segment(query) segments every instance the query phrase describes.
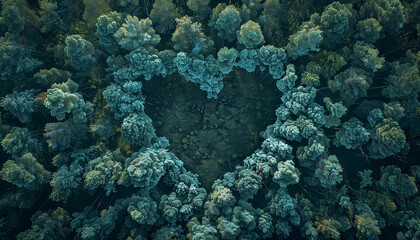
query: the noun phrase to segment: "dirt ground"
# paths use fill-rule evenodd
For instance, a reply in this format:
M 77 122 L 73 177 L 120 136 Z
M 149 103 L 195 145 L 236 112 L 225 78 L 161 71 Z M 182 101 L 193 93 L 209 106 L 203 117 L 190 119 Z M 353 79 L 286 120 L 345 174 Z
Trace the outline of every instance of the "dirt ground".
M 143 92 L 146 96 L 146 113 L 151 117 L 158 136 L 164 136 L 170 140 L 170 148 L 185 164 L 186 169 L 196 173 L 206 189 L 210 189 L 212 183 L 226 172 L 234 170 L 236 165 L 242 164 L 242 160 L 260 147 L 261 141 L 259 133 L 275 121 L 275 109 L 280 103 L 280 94 L 275 85 L 275 81 L 264 73 L 248 73 L 242 70 L 237 70 L 225 77 L 223 90 L 219 93 L 217 99 L 207 99 L 207 95 L 204 91 L 200 90 L 198 85 L 188 82 L 178 74 L 174 74 L 171 78 L 163 79 L 154 79 L 145 83 Z

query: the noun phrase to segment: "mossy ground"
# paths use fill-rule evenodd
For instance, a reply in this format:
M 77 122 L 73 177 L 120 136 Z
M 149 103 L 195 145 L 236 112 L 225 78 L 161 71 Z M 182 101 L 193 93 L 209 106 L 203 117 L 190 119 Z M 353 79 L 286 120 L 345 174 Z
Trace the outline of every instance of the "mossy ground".
M 219 93 L 217 99 L 208 99 L 205 92 L 199 89 L 198 85 L 187 82 L 177 74 L 167 79 L 155 79 L 144 84 L 144 92 L 147 97 L 146 102 L 146 112 L 152 119 L 158 135 L 167 137 L 171 144 L 169 148 L 184 162 L 187 169 L 199 175 L 200 180 L 206 189 L 210 189 L 213 182 L 226 172 L 234 170 L 235 166 L 241 164 L 243 159 L 252 154 L 261 144 L 260 132 L 275 121 L 275 114 L 276 105 L 280 104 L 280 94 L 270 76 L 265 77 L 264 72 L 249 73 L 240 69 L 224 77 L 224 89 Z

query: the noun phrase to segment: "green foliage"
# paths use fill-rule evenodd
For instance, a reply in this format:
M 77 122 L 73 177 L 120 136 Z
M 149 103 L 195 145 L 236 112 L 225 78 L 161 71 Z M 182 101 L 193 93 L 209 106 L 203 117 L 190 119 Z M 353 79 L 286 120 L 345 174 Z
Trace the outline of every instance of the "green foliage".
M 334 44 L 344 40 L 343 35 L 348 33 L 352 28 L 354 24 L 353 14 L 347 6 L 336 1 L 327 6 L 323 12 L 320 18 L 320 22 L 323 31 L 327 39 L 325 43 L 329 45 L 330 44 Z
M 205 204 L 204 206 L 206 210 L 205 213 L 206 216 L 209 217 L 217 216 L 220 213 L 218 212 L 224 209 L 228 210 L 230 208 L 235 204 L 236 200 L 232 192 L 229 188 L 219 185 L 215 183 L 212 188 L 213 188 L 213 192 L 209 195 L 209 199 Z
M 32 135 L 27 128 L 13 127 L 9 133 L 2 139 L 1 144 L 4 151 L 15 157 L 19 157 L 27 153 L 36 151 L 40 150 L 40 146 L 37 140 L 32 137 Z
M 283 95 L 281 99 L 285 105 L 293 114 L 298 115 L 298 113 L 303 112 L 308 105 L 314 100 L 316 93 L 316 89 L 312 87 L 308 86 L 306 87 L 300 86 L 292 89 Z
M 405 6 L 407 21 L 408 23 L 412 23 L 416 24 L 417 34 L 419 37 L 420 33 L 420 13 L 419 15 L 420 9 L 420 2 L 418 0 L 407 6 L 406 4 Z
M 174 44 L 174 49 L 178 51 L 197 54 L 201 53 L 205 53 L 211 50 L 214 44 L 214 42 L 203 33 L 200 23 L 196 22 L 193 23 L 191 18 L 185 15 L 184 17 L 176 19 L 177 25 L 175 32 L 172 35 L 172 41 Z
M 380 24 L 375 18 L 368 18 L 370 19 L 363 20 L 358 22 L 356 26 L 357 32 L 355 35 L 356 38 L 364 42 L 369 43 L 375 43 L 380 37 L 380 33 L 383 27 Z
M 310 86 L 314 87 L 318 87 L 320 84 L 320 79 L 319 74 L 309 71 L 305 71 L 302 75 L 301 80 L 301 84 Z M 314 64 L 316 67 L 320 69 L 319 65 Z M 314 68 L 310 69 L 313 70 L 313 69 Z M 311 63 L 313 63 L 312 61 Z M 310 66 L 309 68 L 311 68 Z M 307 67 L 308 69 L 308 66 Z
M 6 25 L 7 28 L 9 32 L 18 34 L 19 33 L 24 30 L 24 20 L 20 15 L 18 11 L 20 6 L 16 6 L 12 0 L 2 0 L 2 8 L 0 20 L 0 24 Z
M 53 151 L 56 150 L 64 150 L 69 148 L 73 146 L 81 145 L 81 140 L 84 140 L 86 133 L 89 129 L 85 124 L 80 123 L 76 123 L 70 119 L 64 122 L 50 123 L 45 124 L 45 132 L 43 136 L 47 138 L 46 142 L 48 143 L 49 149 Z
M 247 49 L 255 48 L 264 43 L 264 37 L 261 31 L 260 25 L 257 23 L 250 20 L 246 23 L 241 25 L 240 29 L 237 33 L 237 38 L 239 43 L 244 45 Z
M 154 76 L 160 74 L 165 76 L 166 72 L 159 56 L 152 52 L 145 51 L 144 49 L 136 49 L 125 56 L 125 59 L 129 61 L 129 65 L 121 68 L 114 72 L 114 80 L 118 82 L 122 82 L 133 81 L 137 79 L 138 77 L 143 76 L 145 80 L 150 80 Z
M 114 35 L 122 25 L 124 21 L 124 15 L 121 14 L 113 11 L 106 15 L 102 15 L 98 17 L 96 25 L 97 31 L 96 30 L 99 40 L 99 44 L 107 51 L 111 53 L 115 52 L 116 51 L 118 47 L 118 43 L 117 39 Z
M 158 51 L 157 55 L 160 60 L 162 64 L 162 68 L 160 70 L 159 74 L 164 78 L 176 72 L 177 71 L 177 67 L 174 60 L 175 59 L 177 55 L 174 51 L 170 50 L 164 50 L 159 52 Z
M 124 118 L 121 128 L 122 133 L 125 140 L 129 141 L 131 144 L 146 147 L 150 146 L 153 140 L 157 138 L 152 124 L 152 120 L 143 112 L 138 113 L 134 113 L 129 115 L 128 117 Z
M 326 124 L 325 126 L 329 128 L 330 127 L 336 127 L 340 125 L 341 123 L 341 117 L 345 115 L 347 111 L 347 109 L 342 103 L 342 101 L 334 103 L 332 103 L 331 99 L 327 97 L 326 96 L 323 100 L 325 104 L 328 111 L 330 111 L 330 114 L 325 116 Z
M 412 99 L 417 98 L 420 91 L 420 80 L 419 71 L 418 67 L 413 65 L 409 63 L 405 63 L 401 64 L 398 62 L 393 62 L 392 65 L 392 72 L 385 81 L 390 85 L 382 91 L 383 95 L 389 98 L 394 99 Z
M 11 94 L 6 95 L 6 96 L 0 103 L 3 108 L 8 111 L 13 115 L 18 118 L 21 123 L 29 123 L 31 119 L 31 113 L 34 112 L 33 105 L 35 96 L 34 95 L 33 90 L 25 90 L 27 91 L 19 92 L 15 92 L 15 91 Z
M 300 223 L 300 218 L 297 212 L 297 203 L 296 199 L 292 198 L 284 189 L 279 189 L 275 195 L 271 200 L 269 204 L 269 208 L 272 214 L 281 218 L 282 219 L 287 221 L 288 222 L 284 222 L 286 226 L 280 226 L 283 227 L 288 228 L 289 223 L 296 226 Z
M 71 113 L 73 118 L 71 119 L 76 123 L 83 123 L 87 122 L 87 117 L 93 113 L 93 104 L 90 102 L 85 102 L 81 94 L 77 93 L 78 85 L 70 79 L 68 79 L 67 82 L 58 84 L 54 83 L 51 87 L 47 92 L 47 97 L 44 101 L 45 107 L 51 111 L 51 115 L 55 117 L 60 121 L 66 117 L 66 113 Z
M 334 77 L 341 69 L 341 68 L 347 64 L 347 62 L 345 61 L 343 56 L 336 52 L 328 51 L 324 50 L 324 51 L 317 53 L 314 57 L 314 62 L 320 66 L 319 74 L 328 80 Z
M 354 149 L 363 145 L 367 143 L 369 140 L 370 133 L 363 127 L 363 123 L 361 122 L 356 118 L 351 118 L 351 119 L 343 124 L 341 128 L 337 133 L 336 131 L 336 137 L 334 143 L 338 146 L 343 146 L 347 148 L 348 149 Z
M 92 67 L 92 66 L 96 61 L 95 54 L 95 50 L 92 44 L 88 41 L 84 39 L 79 35 L 71 35 L 66 38 L 66 46 L 64 49 L 66 55 L 69 60 L 71 65 L 77 70 L 82 71 L 86 70 Z
M 359 67 L 366 68 L 371 71 L 375 72 L 382 68 L 385 61 L 385 58 L 377 56 L 379 55 L 379 51 L 378 50 L 373 48 L 372 44 L 367 44 L 360 41 L 358 41 L 354 44 L 353 49 L 353 53 L 351 57 L 353 64 Z
M 114 112 L 115 118 L 120 119 L 125 117 L 129 115 L 130 113 L 141 112 L 144 110 L 144 104 L 145 98 L 141 95 L 142 82 L 130 82 L 125 83 L 121 86 L 117 84 L 112 84 L 107 87 L 102 93 L 103 97 L 107 100 L 109 108 Z
M 237 10 L 240 12 L 240 16 L 242 20 L 242 23 L 244 23 L 250 20 L 251 16 L 250 17 L 251 13 L 251 10 L 246 6 L 248 5 L 242 4 L 240 8 Z
M 200 84 L 200 89 L 207 92 L 207 98 L 217 98 L 217 94 L 220 92 L 223 87 L 222 78 L 223 80 L 222 72 L 219 70 L 218 63 L 214 57 L 210 55 L 206 58 L 201 55 L 197 57 L 191 56 L 186 55 L 186 53 L 182 52 L 177 54 L 177 56 L 174 60 L 177 66 L 179 73 L 184 76 L 186 80 L 191 82 Z
M 170 193 L 169 195 L 162 195 L 161 200 L 159 205 L 159 209 L 162 210 L 162 215 L 167 221 L 171 222 L 175 222 L 183 220 L 187 220 L 191 218 L 194 214 L 196 210 L 201 210 L 206 196 L 206 192 L 203 188 L 199 188 L 193 184 L 189 183 L 186 181 L 182 180 L 175 184 L 175 191 Z
M 176 18 L 180 18 L 181 16 L 178 10 L 172 0 L 155 0 L 154 4 L 153 2 L 153 7 L 150 13 L 150 19 L 151 19 L 156 30 L 160 33 L 166 33 L 174 28 L 175 28 L 175 20 Z
M 372 176 L 371 178 L 372 170 L 367 170 L 359 171 L 358 174 L 359 175 L 361 179 L 360 186 L 361 189 L 368 186 L 371 186 L 373 182 L 372 181 Z
M 374 212 L 380 213 L 384 216 L 390 216 L 396 211 L 397 207 L 395 203 L 394 203 L 389 195 L 385 193 L 379 193 L 379 192 L 362 189 L 355 192 L 356 194 L 356 198 L 360 201 L 367 204 Z
M 382 174 L 381 178 L 378 182 L 379 186 L 388 192 L 393 195 L 395 194 L 398 198 L 397 200 L 402 200 L 411 196 L 412 196 L 418 192 L 418 190 L 414 180 L 407 175 L 402 173 L 400 168 L 390 165 L 389 166 L 381 168 Z
M 420 167 L 411 165 L 416 152 L 406 156 L 409 147 L 416 148 L 419 113 L 419 71 L 420 55 L 416 51 L 416 31 L 420 1 L 405 1 L 402 8 L 401 0 L 329 1 L 246 0 L 221 3 L 207 0 L 116 0 L 52 1 L 0 0 L 0 75 L 3 92 L 0 131 L 5 159 L 0 174 L 6 192 L 0 194 L 0 239 L 123 239 L 132 240 L 155 239 L 261 239 L 298 238 L 299 231 L 303 239 L 377 239 L 392 230 L 398 240 L 418 239 L 420 230 L 418 185 L 420 181 Z M 209 194 L 200 185 L 198 176 L 186 170 L 191 167 L 196 168 L 215 157 L 220 161 L 199 178 L 217 177 L 221 170 L 230 170 L 215 180 Z M 356 158 L 389 158 L 378 163 L 382 168 L 379 181 L 372 181 L 375 165 L 360 171 L 361 165 L 347 170 L 350 153 Z M 185 112 L 189 108 L 194 116 L 213 114 L 222 120 L 232 114 L 256 120 L 248 124 L 245 119 L 229 124 L 212 124 L 212 117 L 196 122 Z M 177 143 L 169 149 L 169 139 L 155 135 L 167 135 L 172 142 L 177 135 L 189 140 L 185 163 L 176 157 Z M 216 151 L 230 140 L 238 144 L 236 154 Z M 231 137 L 222 130 L 211 134 L 213 127 L 233 130 L 236 123 L 242 125 Z M 183 91 L 195 87 L 205 91 L 209 99 L 201 101 L 196 91 Z M 404 162 L 407 172 L 386 163 L 397 159 Z M 40 207 L 44 210 L 32 216 L 32 227 L 18 219 L 35 213 Z M 274 118 L 265 110 L 277 104 Z M 64 209 L 50 207 L 59 204 L 72 211 L 72 218 Z M 154 128 L 151 117 L 157 117 L 159 129 Z M 401 48 L 412 49 L 402 58 Z M 37 69 L 42 63 L 39 59 L 49 65 L 41 70 Z M 242 139 L 244 127 L 251 136 Z M 240 105 L 234 104 L 238 97 L 244 97 Z M 182 99 L 191 101 L 184 106 L 179 104 Z M 248 141 L 258 140 L 259 133 L 261 146 Z M 255 150 L 248 158 L 245 150 Z M 258 77 L 261 83 L 248 81 Z M 260 126 L 271 124 L 261 132 Z M 192 122 L 186 125 L 179 118 Z M 200 138 L 207 145 L 200 147 Z M 385 65 L 385 59 L 395 62 Z
M 115 191 L 115 186 L 117 182 L 121 176 L 123 171 L 123 163 L 122 165 L 124 159 L 119 150 L 117 150 L 112 152 L 108 151 L 102 156 L 98 158 L 91 160 L 85 167 L 84 180 L 85 184 L 85 188 L 92 192 L 100 187 L 104 188 L 106 191 L 106 195 L 109 195 L 110 193 Z
M 211 225 L 210 224 L 208 219 L 204 217 L 201 224 L 200 223 L 196 217 L 194 217 L 188 222 L 187 226 L 189 230 L 190 233 L 187 235 L 188 239 L 195 239 L 212 240 L 216 240 L 218 239 L 217 235 L 218 231 L 217 232 L 216 228 Z
M 41 32 L 46 33 L 53 31 L 56 28 L 61 27 L 63 23 L 59 17 L 58 13 L 57 12 L 58 6 L 56 2 L 52 2 L 49 0 L 42 0 L 39 2 L 41 10 L 40 13 L 41 16 L 39 20 L 42 25 L 41 28 Z
M 289 37 L 289 42 L 286 47 L 287 52 L 288 56 L 293 59 L 297 59 L 299 57 L 307 55 L 312 51 L 319 51 L 320 49 L 319 47 L 323 39 L 322 36 L 322 31 L 316 26 L 311 26 L 311 24 L 303 23 L 299 31 Z
M 316 103 L 313 103 L 309 105 L 307 109 L 307 117 L 314 121 L 315 125 L 316 124 L 324 125 L 326 123 L 325 120 L 325 114 L 324 116 L 325 111 L 323 107 L 320 105 Z
M 367 90 L 370 86 L 372 81 L 369 76 L 359 69 L 352 67 L 343 72 L 338 74 L 333 78 L 335 79 L 328 82 L 330 89 L 334 92 L 339 91 L 340 95 L 347 106 L 353 103 L 358 100 L 358 99 L 367 95 Z
M 287 13 L 286 11 L 287 7 L 278 0 L 268 0 L 263 3 L 264 9 L 261 16 L 259 17 L 259 21 L 262 27 L 263 32 L 265 37 L 272 42 L 275 43 L 279 43 L 282 37 L 282 28 L 284 28 L 287 22 Z
M 133 220 L 140 224 L 143 224 L 152 225 L 156 222 L 159 217 L 157 210 L 158 210 L 157 205 L 157 203 L 150 198 L 133 195 L 125 201 L 128 201 L 128 205 L 127 210 Z
M 269 73 L 272 75 L 273 79 L 279 79 L 283 76 L 284 72 L 284 67 L 283 65 L 286 60 L 286 53 L 283 48 L 278 48 L 271 46 L 273 45 L 269 45 L 267 46 L 263 46 L 259 49 L 258 54 L 260 61 L 260 65 L 261 63 L 260 69 L 263 70 L 267 65 L 268 67 Z M 288 79 L 289 85 L 291 85 L 290 81 L 292 81 L 294 86 L 294 81 L 291 80 L 293 79 Z M 287 68 L 292 68 L 294 67 L 288 65 Z M 293 86 L 289 86 L 290 89 Z
M 294 121 L 289 119 L 282 124 L 278 126 L 275 127 L 274 132 L 280 136 L 285 138 L 288 140 L 301 141 L 303 137 L 304 138 L 307 139 L 311 137 L 316 131 L 317 130 L 312 120 L 309 119 L 303 116 L 299 116 L 299 118 L 298 119 Z
M 167 153 L 167 152 L 163 150 L 147 149 L 147 150 L 134 153 L 132 155 L 130 158 L 126 159 L 126 170 L 131 180 L 131 182 L 135 187 L 139 187 L 149 189 L 154 188 L 157 184 L 162 176 L 166 173 L 166 169 L 168 168 L 170 163 L 166 158 L 170 159 L 175 157 L 171 153 Z
M 298 159 L 301 166 L 307 168 L 314 168 L 319 157 L 325 156 L 325 155 L 328 151 L 329 140 L 326 136 L 319 132 L 309 138 L 308 141 L 308 145 L 304 146 L 300 146 L 296 154 Z
M 382 121 L 384 118 L 383 113 L 379 108 L 375 108 L 370 111 L 368 116 L 367 119 L 370 125 L 373 127 L 378 123 Z
M 244 69 L 249 72 L 254 72 L 256 68 L 260 63 L 258 52 L 257 50 L 253 49 L 243 49 L 243 50 L 239 52 L 239 60 L 238 65 L 239 67 Z
M 259 175 L 254 171 L 247 169 L 245 169 L 240 171 L 238 175 L 239 179 L 237 183 L 237 188 L 241 195 L 241 198 L 245 200 L 252 199 L 259 189 L 261 188 L 262 184 L 262 179 L 260 175 Z
M 372 131 L 371 135 L 372 143 L 368 148 L 371 157 L 376 158 L 383 158 L 394 155 L 401 152 L 405 152 L 409 147 L 406 141 L 406 137 L 404 132 L 398 124 L 398 123 L 390 119 L 384 119 L 377 124 Z
M 60 207 L 54 210 L 50 210 L 46 212 L 38 211 L 31 217 L 32 224 L 32 228 L 18 234 L 17 239 L 20 240 L 33 240 L 37 239 L 42 240 L 65 239 L 71 236 L 72 230 L 70 226 L 71 218 L 67 211 Z
M 122 48 L 129 51 L 133 51 L 137 49 L 144 49 L 148 51 L 161 41 L 161 39 L 159 35 L 155 33 L 155 31 L 152 26 L 152 21 L 148 18 L 140 20 L 135 16 L 128 15 L 125 20 L 121 27 L 115 32 L 114 36 Z
M 228 49 L 227 47 L 222 47 L 217 54 L 217 62 L 219 69 L 223 74 L 227 74 L 231 72 L 236 64 L 236 60 L 238 56 L 238 51 L 234 48 L 232 48 Z
M 379 239 L 378 235 L 379 236 L 381 232 L 378 223 L 378 221 L 376 220 L 374 215 L 364 212 L 364 213 L 356 215 L 355 216 L 355 221 L 354 223 L 357 230 L 356 235 L 358 239 L 365 240 L 375 240 Z
M 415 239 L 419 237 L 420 235 L 420 220 L 417 214 L 412 211 L 400 211 L 391 217 L 390 221 L 391 225 L 403 230 L 396 234 L 398 240 L 404 240 Z
M 37 84 L 38 83 L 44 87 L 50 87 L 52 84 L 57 83 L 61 83 L 65 82 L 69 79 L 71 78 L 71 73 L 67 71 L 63 71 L 55 68 L 50 68 L 52 69 L 42 69 L 33 76 L 37 80 Z
M 218 218 L 217 221 L 217 228 L 222 237 L 222 239 L 236 239 L 241 231 L 239 226 L 233 222 L 230 221 L 224 218 Z
M 229 41 L 231 41 L 235 40 L 236 36 L 236 32 L 239 28 L 241 24 L 241 18 L 239 13 L 233 5 L 229 5 L 223 10 L 218 15 L 218 17 L 214 25 L 214 27 L 217 31 L 218 32 L 218 36 Z
M 122 215 L 123 211 L 123 207 L 117 201 L 116 204 L 105 209 L 100 212 L 89 207 L 86 207 L 81 213 L 77 212 L 73 214 L 73 219 L 71 222 L 71 227 L 76 230 L 76 238 L 86 240 L 102 239 L 106 239 L 115 227 L 117 221 Z
M 372 18 L 377 19 L 381 26 L 383 26 L 383 30 L 392 34 L 396 34 L 404 26 L 405 20 L 404 8 L 399 0 L 368 0 L 361 6 L 360 10 L 360 14 L 364 19 Z
M 266 139 L 264 141 L 261 145 L 263 152 L 271 155 L 278 159 L 284 160 L 289 159 L 291 158 L 293 149 L 290 145 L 286 144 L 283 140 L 276 138 L 270 136 Z
M 341 166 L 337 157 L 333 155 L 331 155 L 327 157 L 329 158 L 324 158 L 319 161 L 317 167 L 315 171 L 315 178 L 319 181 L 321 186 L 325 188 L 331 188 L 331 187 L 336 185 L 342 181 L 343 179 L 342 175 L 341 175 L 343 170 Z
M 116 129 L 113 117 L 112 117 L 108 115 L 102 115 L 95 123 L 95 124 L 90 125 L 90 127 L 93 133 L 97 134 L 107 139 L 110 137 L 115 133 Z
M 25 74 L 31 72 L 38 67 L 44 63 L 30 56 L 31 50 L 24 47 L 20 42 L 17 35 L 11 34 L 6 33 L 5 36 L 0 38 L 0 76 L 2 81 L 13 80 L 19 84 L 20 84 Z
M 187 7 L 195 13 L 195 15 L 199 21 L 201 21 L 205 19 L 210 14 L 211 10 L 211 9 L 209 6 L 210 0 L 188 0 L 186 4 L 187 4 Z
M 402 118 L 404 117 L 404 109 L 399 102 L 393 102 L 389 103 L 384 103 L 383 105 L 384 107 L 383 114 L 385 118 L 391 119 L 398 122 Z
M 322 235 L 327 239 L 332 239 L 339 240 L 340 238 L 340 234 L 339 229 L 343 226 L 336 219 L 332 218 L 318 217 L 317 215 L 315 223 L 316 231 L 317 232 Z
M 50 198 L 55 201 L 62 201 L 66 202 L 73 192 L 81 185 L 82 181 L 82 175 L 83 169 L 81 165 L 77 162 L 70 165 L 70 167 L 65 166 L 65 165 L 61 167 L 54 173 L 50 182 L 51 187 L 53 188 L 51 193 Z
M 266 238 L 271 237 L 273 230 L 273 220 L 272 216 L 268 213 L 264 212 L 265 211 L 260 210 L 260 215 L 258 219 L 258 229 L 262 232 L 262 236 L 260 237 Z
M 186 240 L 184 237 L 183 228 L 179 225 L 175 226 L 164 226 L 162 227 L 154 233 L 152 234 L 152 238 L 155 239 L 175 239 Z
M 125 12 L 130 13 L 128 14 L 133 14 L 138 13 L 139 9 L 139 0 L 117 0 L 115 1 L 115 5 L 116 5 Z
M 96 21 L 97 21 L 98 17 L 104 14 L 108 14 L 111 11 L 107 0 L 83 0 L 83 2 L 85 6 L 83 15 L 83 19 L 87 24 L 89 29 L 94 29 Z
M 211 14 L 210 15 L 209 24 L 207 24 L 211 27 L 214 27 L 218 19 L 220 14 L 227 6 L 225 3 L 218 3 L 216 7 L 213 9 Z
M 277 159 L 273 156 L 270 154 L 265 153 L 262 151 L 257 151 L 250 156 L 248 157 L 244 160 L 244 164 L 247 168 L 252 169 L 259 172 L 266 178 L 271 174 L 275 172 L 276 171 L 277 163 Z
M 15 160 L 9 160 L 4 163 L 3 167 L 0 172 L 2 180 L 9 182 L 15 185 L 20 188 L 25 188 L 29 190 L 36 190 L 40 189 L 43 184 L 47 182 L 51 177 L 51 173 L 44 169 L 43 165 L 40 164 L 31 153 L 26 153 L 20 157 Z
M 250 15 L 251 19 L 253 19 L 257 18 L 258 15 L 260 10 L 263 8 L 263 4 L 260 2 L 263 0 L 241 0 L 242 3 L 247 6 L 248 9 L 250 9 Z
M 277 166 L 278 170 L 274 173 L 273 181 L 277 183 L 281 188 L 285 188 L 289 185 L 291 184 L 295 184 L 299 182 L 300 172 L 294 165 L 294 161 L 288 160 L 283 162 L 279 162 Z
M 280 91 L 285 93 L 289 91 L 293 88 L 298 77 L 297 77 L 294 65 L 292 64 L 288 64 L 287 67 L 285 76 L 277 81 L 276 84 L 277 87 Z

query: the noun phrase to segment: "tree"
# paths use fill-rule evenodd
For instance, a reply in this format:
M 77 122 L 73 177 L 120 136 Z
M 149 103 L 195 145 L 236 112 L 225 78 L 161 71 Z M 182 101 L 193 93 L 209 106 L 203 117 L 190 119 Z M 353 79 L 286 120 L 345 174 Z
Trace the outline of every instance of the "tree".
M 334 145 L 335 144 L 338 146 L 343 146 L 347 148 L 348 149 L 354 149 L 361 146 L 365 144 L 369 141 L 369 137 L 370 135 L 369 131 L 365 129 L 363 123 L 361 122 L 356 118 L 351 118 L 351 119 L 343 124 L 340 130 L 336 132 L 336 137 L 334 141 Z
M 9 160 L 4 163 L 3 167 L 0 172 L 2 180 L 9 182 L 15 185 L 20 188 L 25 188 L 29 190 L 37 190 L 41 188 L 51 177 L 51 173 L 47 170 L 39 163 L 31 153 L 27 153 L 19 157 L 14 160 Z
M 161 39 L 159 35 L 155 31 L 152 26 L 152 21 L 148 18 L 140 20 L 135 16 L 128 15 L 125 20 L 121 27 L 115 32 L 114 36 L 117 40 L 121 47 L 129 51 L 133 51 L 137 49 L 143 49 L 149 51 L 157 44 L 159 43 Z
M 239 13 L 236 9 L 234 5 L 228 5 L 224 10 L 220 12 L 214 26 L 218 33 L 218 36 L 229 41 L 231 41 L 235 40 L 236 36 L 236 32 L 239 28 L 241 24 L 241 18 Z
M 376 125 L 372 131 L 371 136 L 372 142 L 368 148 L 371 158 L 384 158 L 398 153 L 407 151 L 410 148 L 406 142 L 406 138 L 404 132 L 398 124 L 398 123 L 390 119 L 384 119 Z
M 132 144 L 144 147 L 148 147 L 151 146 L 152 142 L 156 140 L 157 137 L 155 133 L 155 130 L 152 124 L 152 120 L 143 112 L 137 113 L 131 113 L 130 115 L 123 119 L 123 122 L 121 126 L 121 129 L 124 139 L 128 141 Z
M 1 102 L 1 104 L 5 110 L 9 111 L 13 115 L 18 118 L 20 122 L 25 123 L 29 123 L 31 119 L 31 113 L 34 112 L 33 106 L 34 102 L 34 98 L 35 98 L 33 90 L 28 90 L 21 92 L 17 92 L 15 91 L 11 94 L 6 95 L 4 99 Z
M 246 48 L 250 49 L 251 48 L 255 48 L 264 43 L 264 37 L 261 31 L 260 25 L 257 23 L 250 20 L 246 23 L 241 25 L 240 29 L 237 33 L 238 43 L 243 44 Z
M 336 185 L 342 181 L 343 179 L 342 175 L 341 175 L 343 170 L 341 166 L 337 157 L 333 155 L 331 155 L 327 157 L 329 158 L 324 158 L 320 160 L 315 171 L 315 178 L 319 181 L 321 186 L 325 188 L 329 188 Z
M 87 122 L 87 117 L 93 113 L 93 104 L 90 102 L 85 102 L 81 94 L 77 93 L 78 86 L 75 82 L 70 79 L 67 82 L 58 84 L 54 83 L 51 87 L 47 92 L 47 96 L 44 102 L 45 107 L 51 111 L 51 115 L 55 117 L 60 121 L 64 119 L 67 113 L 71 113 L 73 122 L 78 123 L 83 123 Z
M 289 185 L 291 184 L 295 184 L 299 182 L 300 172 L 296 167 L 295 169 L 294 162 L 291 160 L 286 160 L 288 161 L 283 161 L 278 163 L 277 167 L 278 169 L 274 174 L 273 181 L 280 185 L 281 188 L 285 188 Z
M 214 44 L 214 42 L 203 33 L 200 23 L 196 22 L 193 23 L 191 18 L 185 15 L 184 17 L 176 19 L 177 25 L 175 32 L 172 35 L 172 41 L 174 44 L 174 49 L 178 51 L 196 54 L 203 54 L 211 50 Z
M 167 32 L 172 30 L 175 26 L 175 20 L 176 18 L 180 18 L 181 16 L 178 10 L 172 0 L 155 0 L 154 4 L 153 2 L 153 7 L 150 14 L 150 18 L 152 21 L 154 25 L 156 30 L 160 33 L 167 33 Z
M 381 26 L 383 26 L 383 30 L 388 33 L 392 34 L 396 34 L 403 26 L 406 20 L 405 19 L 404 8 L 399 0 L 368 0 L 361 6 L 360 10 L 360 14 L 364 19 L 372 18 L 377 19 Z
M 66 38 L 65 43 L 66 41 L 66 46 L 64 49 L 66 55 L 69 60 L 71 65 L 77 70 L 82 71 L 86 70 L 93 66 L 96 61 L 95 54 L 95 50 L 92 44 L 88 41 L 84 39 L 79 35 L 71 35 Z

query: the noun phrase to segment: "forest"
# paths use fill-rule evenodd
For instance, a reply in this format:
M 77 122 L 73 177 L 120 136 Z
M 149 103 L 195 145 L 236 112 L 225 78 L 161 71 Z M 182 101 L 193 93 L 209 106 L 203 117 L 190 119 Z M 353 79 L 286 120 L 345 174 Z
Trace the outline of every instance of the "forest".
M 0 0 L 0 239 L 34 240 L 99 239 L 124 240 L 253 240 L 257 239 L 360 240 L 420 240 L 420 73 L 420 0 L 111 0 Z

